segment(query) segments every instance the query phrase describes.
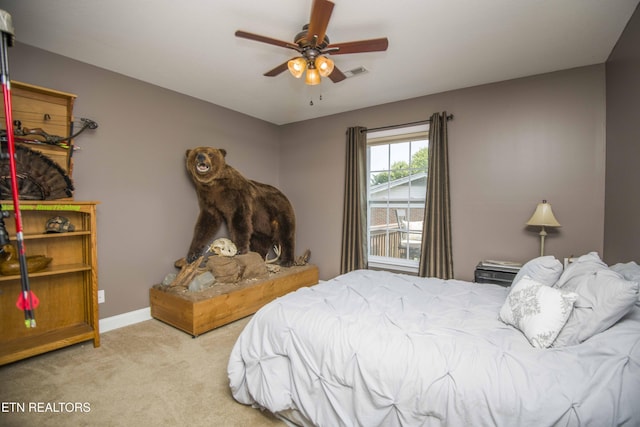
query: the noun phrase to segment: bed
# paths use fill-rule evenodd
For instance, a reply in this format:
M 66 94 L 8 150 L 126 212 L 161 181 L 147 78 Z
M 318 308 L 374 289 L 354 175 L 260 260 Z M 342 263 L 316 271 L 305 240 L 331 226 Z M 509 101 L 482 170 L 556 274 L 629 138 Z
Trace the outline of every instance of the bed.
M 232 395 L 240 403 L 270 411 L 290 425 L 315 426 L 583 426 L 640 426 L 640 307 L 638 303 L 638 283 L 607 267 L 594 252 L 579 258 L 564 270 L 553 257 L 542 257 L 525 264 L 509 289 L 498 285 L 417 277 L 380 271 L 358 270 L 308 288 L 303 288 L 271 302 L 256 313 L 237 340 L 227 365 Z M 535 326 L 526 323 L 532 299 L 543 308 Z M 517 294 L 524 294 L 527 304 L 517 307 Z

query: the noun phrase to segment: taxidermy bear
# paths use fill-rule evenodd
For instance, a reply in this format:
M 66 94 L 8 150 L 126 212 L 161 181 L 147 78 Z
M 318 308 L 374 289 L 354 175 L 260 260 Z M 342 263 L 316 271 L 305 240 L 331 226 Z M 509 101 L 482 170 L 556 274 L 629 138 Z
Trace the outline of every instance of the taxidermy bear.
M 190 264 L 206 253 L 223 220 L 226 224 L 231 238 L 237 247 L 239 255 L 251 251 L 258 252 L 264 259 L 275 244 L 281 247 L 280 265 L 289 266 L 294 263 L 295 219 L 293 208 L 286 196 L 273 186 L 246 179 L 234 168 L 225 163 L 226 150 L 207 147 L 198 147 L 186 152 L 186 166 L 195 184 L 200 210 L 187 258 Z

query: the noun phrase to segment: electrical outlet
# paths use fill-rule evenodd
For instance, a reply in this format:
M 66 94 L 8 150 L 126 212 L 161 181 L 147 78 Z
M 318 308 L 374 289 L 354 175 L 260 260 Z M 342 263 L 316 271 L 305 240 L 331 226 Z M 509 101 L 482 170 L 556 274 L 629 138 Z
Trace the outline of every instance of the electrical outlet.
M 105 302 L 105 291 L 103 290 L 98 290 L 98 303 L 100 304 Z

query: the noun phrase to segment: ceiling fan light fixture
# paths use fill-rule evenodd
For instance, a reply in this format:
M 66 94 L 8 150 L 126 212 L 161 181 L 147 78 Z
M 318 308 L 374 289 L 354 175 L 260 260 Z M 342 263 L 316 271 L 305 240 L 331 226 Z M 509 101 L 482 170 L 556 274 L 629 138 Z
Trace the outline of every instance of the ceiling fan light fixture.
M 299 57 L 288 61 L 287 65 L 290 72 L 295 78 L 300 78 L 304 73 L 306 66 L 306 61 L 303 57 Z
M 320 75 L 324 77 L 328 77 L 332 73 L 334 69 L 334 62 L 329 58 L 322 56 L 320 56 L 315 59 L 315 65 L 318 70 Z
M 316 68 L 311 66 L 309 66 L 306 73 L 305 83 L 308 85 L 318 85 L 320 82 L 320 74 Z
M 326 56 L 341 54 L 351 54 L 369 52 L 381 52 L 387 50 L 389 43 L 387 37 L 374 39 L 360 40 L 338 43 L 330 43 L 326 32 L 334 6 L 334 2 L 330 0 L 312 0 L 311 13 L 309 21 L 295 37 L 293 43 L 239 30 L 234 34 L 238 37 L 293 50 L 297 52 L 298 56 L 277 66 L 262 75 L 269 77 L 275 77 L 288 69 L 294 77 L 299 78 L 307 71 L 305 81 L 307 85 L 315 85 L 320 84 L 321 76 L 328 77 L 334 84 L 345 80 L 347 76 Z

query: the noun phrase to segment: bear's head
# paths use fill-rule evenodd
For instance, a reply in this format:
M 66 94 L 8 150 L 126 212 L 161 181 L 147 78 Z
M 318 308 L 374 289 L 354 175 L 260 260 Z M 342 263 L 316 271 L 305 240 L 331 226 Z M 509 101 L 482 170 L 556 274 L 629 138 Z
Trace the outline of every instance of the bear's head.
M 186 151 L 186 167 L 196 184 L 208 184 L 217 178 L 224 168 L 226 164 L 225 160 L 226 150 L 207 147 L 198 147 Z

